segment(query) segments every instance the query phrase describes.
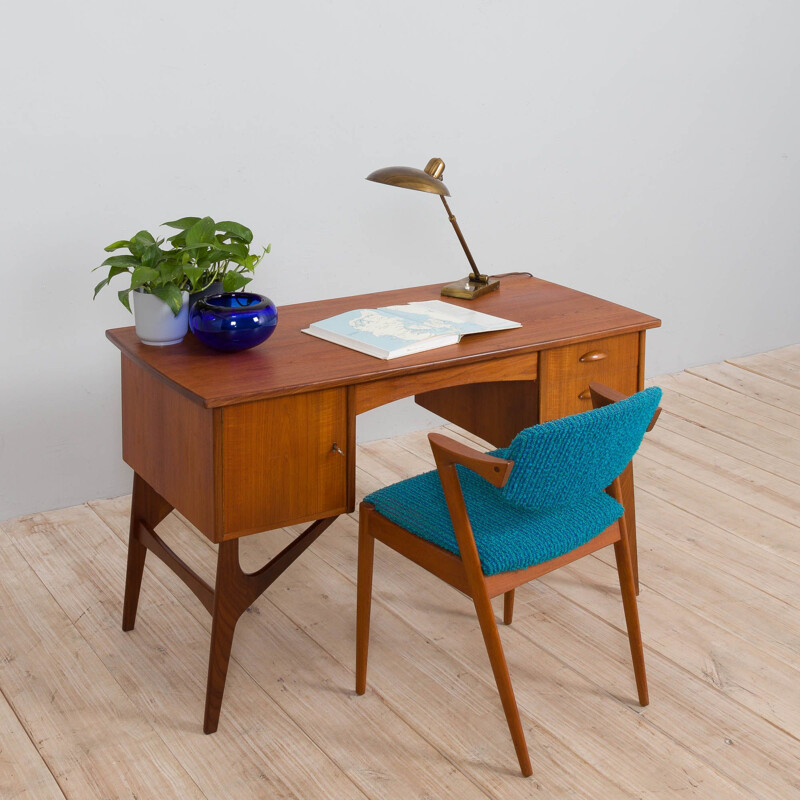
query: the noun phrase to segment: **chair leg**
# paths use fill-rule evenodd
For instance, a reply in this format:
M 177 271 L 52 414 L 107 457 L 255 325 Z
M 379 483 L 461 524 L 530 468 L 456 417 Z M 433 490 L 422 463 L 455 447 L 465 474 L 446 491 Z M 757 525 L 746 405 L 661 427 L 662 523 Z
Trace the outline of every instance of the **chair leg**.
M 374 552 L 374 537 L 368 532 L 368 523 L 370 512 L 362 506 L 360 515 L 358 550 L 357 588 L 356 662 L 356 694 L 361 695 L 365 694 L 368 654 L 372 587 Z
M 485 589 L 481 592 L 476 592 L 473 600 L 490 661 L 505 714 L 522 773 L 526 777 L 533 774 L 524 733 L 509 673 L 492 606 Z
M 614 544 L 616 560 L 628 635 L 639 699 L 641 706 L 647 706 L 649 701 L 641 633 L 636 596 L 636 592 L 631 561 L 631 555 L 626 533 L 624 531 L 621 539 Z
M 512 589 L 504 593 L 504 613 L 503 620 L 505 625 L 511 625 L 513 618 L 513 614 L 515 594 L 515 590 Z
M 619 477 L 619 495 L 618 500 L 623 506 L 625 510 L 624 517 L 627 528 L 627 535 L 631 560 L 632 572 L 636 596 L 640 593 L 638 562 L 638 553 L 634 487 L 633 463 L 631 461 Z

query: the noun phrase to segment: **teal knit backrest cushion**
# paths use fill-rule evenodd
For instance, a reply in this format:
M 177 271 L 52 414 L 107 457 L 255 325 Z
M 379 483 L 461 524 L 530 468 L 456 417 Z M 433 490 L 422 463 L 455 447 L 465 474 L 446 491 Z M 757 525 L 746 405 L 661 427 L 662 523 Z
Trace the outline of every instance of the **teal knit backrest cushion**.
M 508 448 L 506 457 L 515 462 L 503 492 L 505 498 L 515 505 L 534 510 L 564 505 L 605 489 L 625 468 L 637 450 L 661 398 L 661 389 L 652 387 L 613 404 L 597 409 L 534 426 L 520 432 Z

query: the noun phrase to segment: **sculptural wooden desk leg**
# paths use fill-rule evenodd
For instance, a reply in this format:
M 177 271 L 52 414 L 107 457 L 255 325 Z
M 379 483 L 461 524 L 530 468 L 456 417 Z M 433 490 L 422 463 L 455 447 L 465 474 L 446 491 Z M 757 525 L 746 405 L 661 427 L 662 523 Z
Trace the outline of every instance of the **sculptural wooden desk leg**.
M 149 550 L 159 557 L 192 591 L 212 615 L 212 626 L 204 723 L 204 733 L 212 733 L 217 730 L 234 632 L 239 618 L 248 608 L 337 517 L 330 517 L 316 521 L 262 568 L 254 573 L 244 573 L 239 562 L 239 539 L 233 539 L 219 544 L 215 585 L 213 589 L 174 553 L 155 532 L 155 528 L 174 508 L 139 476 L 135 474 L 134 479 L 122 627 L 125 632 L 134 628 L 146 554 Z

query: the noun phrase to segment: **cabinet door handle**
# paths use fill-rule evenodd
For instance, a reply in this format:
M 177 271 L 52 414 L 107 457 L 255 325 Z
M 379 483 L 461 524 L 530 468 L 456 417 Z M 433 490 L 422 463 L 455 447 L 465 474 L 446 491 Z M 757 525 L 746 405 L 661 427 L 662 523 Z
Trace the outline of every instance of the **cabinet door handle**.
M 591 393 L 589 389 L 589 387 L 582 392 L 578 395 L 578 399 L 583 400 L 587 400 L 591 399 Z
M 337 442 L 334 442 L 332 446 L 331 451 L 333 453 L 337 453 L 343 456 L 345 455 L 344 451 L 340 448 Z
M 579 358 L 579 361 L 583 363 L 598 361 L 607 358 L 607 353 L 600 350 L 593 350 L 586 353 Z

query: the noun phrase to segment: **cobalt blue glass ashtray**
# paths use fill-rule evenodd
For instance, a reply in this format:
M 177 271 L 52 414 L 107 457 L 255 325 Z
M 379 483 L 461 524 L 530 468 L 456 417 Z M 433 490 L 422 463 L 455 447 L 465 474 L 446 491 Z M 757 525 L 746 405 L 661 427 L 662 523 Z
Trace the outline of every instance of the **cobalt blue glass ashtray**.
M 264 342 L 275 331 L 278 316 L 276 307 L 269 298 L 254 293 L 242 292 L 233 292 L 212 295 L 197 301 L 191 309 L 189 322 L 192 333 L 204 344 L 217 350 L 229 352 L 251 348 Z

